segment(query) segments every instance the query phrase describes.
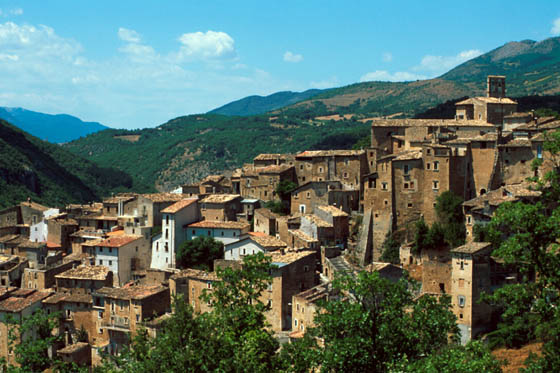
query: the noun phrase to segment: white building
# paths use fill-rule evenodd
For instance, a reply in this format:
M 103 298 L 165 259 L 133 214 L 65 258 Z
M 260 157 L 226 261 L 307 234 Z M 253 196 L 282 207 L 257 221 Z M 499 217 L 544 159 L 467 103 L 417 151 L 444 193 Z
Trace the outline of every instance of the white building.
M 284 249 L 288 246 L 284 242 L 277 238 L 260 233 L 252 233 L 247 237 L 238 241 L 226 244 L 224 250 L 224 259 L 229 260 L 242 260 L 244 256 L 256 254 L 260 252 L 266 253 Z
M 95 265 L 102 265 L 108 267 L 113 273 L 113 278 L 114 286 L 122 286 L 126 283 L 132 280 L 132 271 L 150 268 L 150 248 L 149 241 L 142 236 L 134 236 L 121 234 L 114 236 L 108 238 L 95 244 L 91 250 L 95 260 Z
M 161 234 L 155 237 L 152 242 L 152 253 L 151 268 L 160 269 L 175 268 L 175 256 L 176 250 L 187 238 L 185 231 L 188 224 L 192 223 L 199 220 L 198 199 L 185 199 L 177 202 L 161 211 L 162 215 L 162 230 Z
M 187 226 L 187 239 L 191 240 L 197 237 L 211 237 L 221 242 L 225 245 L 247 237 L 247 235 L 250 229 L 250 224 L 245 222 L 223 221 L 217 221 L 206 220 L 194 223 Z
M 46 220 L 51 217 L 55 215 L 59 214 L 59 209 L 51 208 L 43 212 L 43 217 L 41 221 L 37 222 L 35 220 L 35 215 L 33 218 L 33 222 L 30 228 L 30 235 L 29 240 L 33 242 L 47 242 L 48 232 L 48 225 Z

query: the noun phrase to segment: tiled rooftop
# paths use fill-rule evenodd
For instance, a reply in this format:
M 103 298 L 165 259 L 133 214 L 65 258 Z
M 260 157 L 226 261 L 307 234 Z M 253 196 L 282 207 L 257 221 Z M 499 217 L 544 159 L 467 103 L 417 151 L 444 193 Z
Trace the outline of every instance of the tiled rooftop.
M 242 222 L 228 221 L 220 221 L 204 220 L 199 222 L 193 223 L 188 225 L 188 228 L 204 228 L 225 229 L 245 229 L 250 227 L 249 223 Z
M 283 253 L 280 251 L 275 251 L 264 254 L 271 258 L 272 263 L 282 263 L 287 264 L 292 263 L 303 258 L 311 255 L 315 256 L 316 252 L 309 250 L 302 250 L 298 251 L 286 251 Z
M 517 104 L 517 102 L 509 98 L 484 97 L 473 97 L 456 103 L 455 105 L 469 105 L 477 103 L 488 103 L 493 104 L 491 103 L 502 104 Z
M 260 209 L 256 209 L 254 213 L 265 217 L 269 219 L 276 219 L 279 215 L 276 214 L 267 208 L 258 208 Z
M 192 199 L 185 199 L 177 202 L 161 211 L 163 213 L 172 213 L 170 214 L 176 213 L 186 207 L 198 201 L 198 199 L 194 198 Z
M 298 238 L 306 242 L 317 242 L 319 241 L 310 236 L 305 233 L 299 229 L 294 229 L 296 230 L 289 230 L 290 234 L 291 233 Z
M 17 313 L 22 311 L 28 307 L 36 303 L 41 301 L 49 296 L 53 292 L 47 291 L 43 291 L 22 289 L 18 289 L 10 293 L 7 298 L 0 301 L 0 311 Z
M 201 270 L 193 269 L 185 269 L 171 276 L 172 279 L 180 278 L 184 278 L 186 277 L 201 280 L 207 280 L 214 281 L 219 280 L 215 272 L 210 272 Z
M 145 286 L 141 286 L 137 285 L 126 288 L 111 288 L 105 287 L 100 289 L 95 293 L 104 295 L 109 298 L 129 300 L 140 300 L 159 293 L 162 292 L 168 291 L 168 288 L 160 285 Z
M 359 156 L 365 154 L 365 150 L 317 150 L 313 151 L 305 151 L 300 153 L 295 156 L 298 158 L 324 157 L 329 156 Z
M 376 119 L 372 121 L 372 127 L 482 127 L 495 128 L 493 124 L 490 124 L 484 121 L 474 120 L 438 119 Z
M 492 243 L 484 242 L 469 242 L 469 243 L 451 250 L 451 252 L 464 253 L 469 254 L 473 254 L 490 247 Z
M 241 198 L 241 196 L 236 194 L 213 194 L 204 198 L 201 202 L 202 203 L 225 203 L 230 202 L 238 198 Z
M 89 348 L 89 344 L 85 342 L 76 342 L 78 343 L 71 344 L 61 349 L 57 350 L 57 354 L 71 354 L 76 352 L 85 348 Z
M 284 243 L 284 242 L 279 239 L 275 237 L 266 235 L 267 236 L 262 236 L 258 235 L 260 236 L 252 236 L 249 238 L 261 246 L 267 248 L 280 248 L 288 246 Z
M 277 154 L 267 153 L 263 153 L 265 154 L 260 154 L 254 158 L 254 161 L 273 160 L 277 159 L 281 159 L 285 160 L 290 158 L 292 156 L 288 154 L 281 154 L 275 153 Z
M 75 279 L 98 280 L 105 280 L 107 277 L 109 271 L 110 271 L 108 267 L 104 266 L 91 266 L 81 265 L 74 268 L 70 269 L 55 276 L 55 278 L 60 279 Z
M 57 304 L 62 302 L 73 303 L 79 303 L 92 304 L 92 294 L 81 294 L 62 292 L 58 292 L 54 293 L 47 298 L 43 300 L 43 304 Z
M 142 238 L 142 236 L 122 235 L 114 237 L 108 238 L 96 244 L 96 246 L 107 247 L 120 247 L 128 244 Z
M 338 208 L 334 206 L 328 205 L 322 205 L 315 207 L 317 208 L 324 211 L 329 213 L 333 216 L 336 217 L 340 217 L 349 216 L 347 213 Z
M 302 217 L 308 220 L 314 224 L 318 227 L 329 228 L 327 227 L 332 227 L 332 225 L 320 218 L 315 215 L 311 214 L 307 214 Z
M 181 194 L 169 193 L 154 193 L 150 194 L 143 194 L 142 196 L 156 203 L 161 202 L 176 202 L 181 200 L 185 197 Z

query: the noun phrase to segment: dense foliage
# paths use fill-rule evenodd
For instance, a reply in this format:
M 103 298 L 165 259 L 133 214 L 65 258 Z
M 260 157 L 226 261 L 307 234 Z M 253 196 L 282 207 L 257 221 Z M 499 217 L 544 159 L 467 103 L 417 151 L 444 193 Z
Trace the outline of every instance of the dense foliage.
M 294 153 L 305 150 L 316 149 L 350 149 L 357 140 L 369 133 L 369 125 L 359 122 L 346 121 L 334 122 L 302 119 L 285 115 L 269 116 L 233 117 L 211 114 L 205 115 L 193 115 L 174 119 L 159 127 L 133 131 L 119 130 L 106 130 L 66 144 L 66 149 L 78 154 L 86 155 L 89 159 L 102 166 L 111 166 L 125 171 L 131 175 L 135 183 L 141 185 L 155 185 L 164 188 L 170 188 L 186 183 L 197 181 L 209 174 L 234 169 L 252 161 L 255 156 L 261 153 Z M 133 141 L 123 136 L 139 136 Z
M 212 271 L 214 260 L 223 258 L 224 252 L 224 244 L 221 242 L 211 237 L 202 236 L 200 237 L 196 237 L 192 240 L 184 241 L 179 247 L 176 254 L 176 261 L 178 266 L 182 268 L 191 268 Z
M 536 203 L 504 203 L 498 208 L 487 230 L 490 240 L 497 248 L 493 254 L 503 260 L 505 264 L 518 268 L 520 282 L 500 288 L 486 299 L 494 304 L 501 312 L 497 331 L 490 335 L 493 344 L 503 344 L 507 346 L 516 347 L 536 339 L 544 342 L 543 354 L 542 358 L 534 358 L 526 370 L 530 372 L 560 371 L 560 271 L 560 248 L 558 241 L 560 234 L 560 182 L 559 177 L 560 131 L 546 135 L 544 147 L 551 154 L 555 169 L 547 174 L 538 183 L 543 195 Z
M 78 155 L 70 153 L 59 146 L 38 139 L 26 133 L 6 122 L 0 120 L 0 208 L 6 207 L 25 200 L 29 197 L 34 201 L 53 206 L 62 206 L 66 204 L 79 202 L 83 203 L 98 200 L 114 191 L 126 191 L 132 189 L 143 189 L 137 186 L 127 173 L 109 167 L 100 167 Z
M 399 252 L 400 246 L 399 242 L 395 239 L 391 233 L 388 233 L 383 243 L 382 248 L 382 254 L 380 259 L 382 262 L 386 262 L 394 264 L 400 264 L 400 259 Z

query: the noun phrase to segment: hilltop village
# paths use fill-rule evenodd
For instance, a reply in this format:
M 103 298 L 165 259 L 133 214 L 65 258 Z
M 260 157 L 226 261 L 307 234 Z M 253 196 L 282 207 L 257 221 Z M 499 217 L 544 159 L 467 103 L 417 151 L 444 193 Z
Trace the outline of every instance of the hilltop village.
M 198 298 L 204 290 L 212 291 L 218 268 L 236 267 L 245 256 L 262 252 L 276 265 L 271 274 L 273 281 L 261 298 L 269 307 L 266 316 L 271 329 L 280 339 L 300 338 L 313 323 L 318 301 L 329 298 L 332 280 L 340 273 L 351 274 L 361 270 L 378 272 L 380 276 L 396 282 L 406 271 L 421 284 L 420 294 L 450 294 L 463 344 L 488 330 L 493 309 L 478 301 L 481 293 L 516 281 L 517 273 L 491 256 L 490 243 L 474 241 L 474 226 L 487 224 L 499 205 L 508 201 L 532 201 L 540 195 L 526 178 L 543 175 L 554 166 L 550 156 L 543 148 L 544 132 L 560 128 L 560 122 L 554 118 L 538 118 L 532 113 L 518 113 L 516 101 L 506 97 L 506 82 L 503 76 L 488 76 L 486 96 L 470 98 L 456 103 L 456 119 L 373 119 L 370 146 L 361 150 L 304 151 L 298 154 L 262 154 L 230 175 L 211 175 L 195 184 L 182 186 L 170 193 L 140 194 L 117 194 L 89 204 L 50 208 L 28 200 L 0 212 L 0 321 L 10 315 L 20 319 L 42 308 L 49 313 L 59 311 L 63 343 L 53 352 L 66 361 L 95 366 L 101 362 L 101 351 L 117 355 L 141 326 L 156 334 L 159 323 L 172 311 L 172 297 L 180 294 L 196 313 L 205 313 L 212 305 Z M 429 225 L 437 220 L 435 209 L 438 197 L 448 191 L 462 198 L 467 243 L 449 250 L 413 251 L 414 224 L 422 218 Z M 224 256 L 216 260 L 212 271 L 181 267 L 176 261 L 180 245 L 200 237 L 210 237 L 224 244 Z M 388 235 L 400 236 L 400 263 L 382 263 L 383 245 Z M 6 323 L 0 322 L 0 356 L 13 363 Z M 536 170 L 531 166 L 535 159 L 543 161 Z M 87 333 L 87 339 L 80 338 L 82 329 Z

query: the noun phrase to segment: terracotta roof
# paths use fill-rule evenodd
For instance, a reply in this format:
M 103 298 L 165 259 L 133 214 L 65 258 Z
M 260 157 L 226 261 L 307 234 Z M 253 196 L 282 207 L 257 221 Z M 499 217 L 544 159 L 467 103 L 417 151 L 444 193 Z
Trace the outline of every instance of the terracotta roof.
M 101 266 L 91 266 L 81 265 L 74 268 L 70 269 L 55 276 L 55 278 L 59 279 L 76 279 L 99 280 L 106 280 L 107 276 L 110 271 L 108 267 L 100 265 Z
M 298 238 L 306 242 L 318 242 L 318 240 L 308 235 L 299 229 L 294 229 L 296 230 L 289 230 L 289 232 Z
M 311 255 L 315 256 L 317 252 L 309 250 L 302 250 L 300 251 L 287 251 L 283 254 L 281 251 L 277 251 L 266 253 L 267 256 L 271 258 L 272 263 L 283 263 L 288 264 L 294 262 L 303 258 Z
M 62 302 L 73 303 L 84 303 L 89 304 L 93 303 L 91 294 L 82 294 L 63 292 L 56 292 L 47 298 L 43 300 L 42 304 L 57 304 Z
M 449 251 L 453 252 L 462 253 L 473 254 L 490 247 L 492 243 L 486 242 L 469 242 L 469 243 L 451 250 Z
M 8 297 L 0 301 L 0 311 L 9 312 L 20 312 L 32 305 L 43 300 L 53 293 L 49 291 L 42 291 L 27 289 L 19 289 L 10 293 Z
M 20 206 L 23 206 L 31 208 L 36 210 L 45 211 L 50 209 L 50 208 L 34 202 L 22 202 L 21 201 Z
M 72 237 L 78 237 L 83 238 L 85 237 L 90 238 L 97 237 L 102 238 L 106 237 L 107 233 L 103 232 L 89 230 L 85 229 L 81 229 L 81 230 L 75 232 L 69 235 Z
M 117 204 L 122 201 L 124 203 L 134 200 L 137 197 L 133 195 L 116 195 L 118 196 L 114 196 L 106 198 L 103 201 L 104 204 Z
M 486 127 L 495 128 L 495 125 L 479 120 L 466 120 L 444 119 L 376 119 L 372 121 L 372 127 Z
M 109 237 L 112 237 L 124 235 L 125 233 L 123 229 L 119 229 L 109 232 L 108 232 L 105 234 Z
M 218 183 L 224 179 L 226 177 L 222 175 L 207 175 L 201 182 L 201 183 L 210 182 Z
M 71 354 L 85 348 L 89 348 L 89 343 L 83 342 L 76 342 L 78 343 L 71 344 L 61 349 L 57 350 L 57 354 Z
M 293 155 L 289 154 L 269 153 L 263 153 L 265 154 L 260 154 L 254 158 L 254 161 L 269 160 L 281 159 L 285 160 L 291 158 L 293 158 Z
M 193 269 L 185 269 L 171 276 L 172 279 L 182 278 L 186 277 L 206 281 L 214 281 L 219 280 L 215 272 L 210 272 L 201 270 Z
M 201 203 L 225 203 L 233 201 L 236 199 L 241 198 L 241 196 L 236 194 L 211 194 L 213 195 L 209 195 L 202 200 Z
M 160 285 L 146 286 L 141 286 L 137 285 L 126 288 L 112 288 L 104 287 L 100 289 L 95 293 L 99 294 L 104 295 L 109 298 L 132 300 L 140 300 L 159 293 L 161 292 L 168 291 L 168 288 Z
M 169 193 L 153 193 L 151 194 L 143 194 L 142 196 L 152 201 L 157 203 L 160 202 L 176 202 L 181 200 L 185 197 L 181 194 Z
M 531 147 L 531 141 L 528 139 L 514 139 L 512 140 L 511 140 L 505 144 L 498 145 L 501 147 Z
M 217 221 L 206 220 L 190 224 L 186 227 L 191 228 L 205 228 L 226 229 L 242 229 L 249 228 L 250 224 L 245 222 L 225 221 Z
M 254 211 L 255 214 L 259 213 L 258 214 L 270 219 L 276 219 L 279 215 L 274 213 L 270 210 L 266 208 L 259 208 Z
M 318 157 L 335 156 L 359 156 L 365 154 L 365 150 L 318 150 L 314 151 L 305 151 L 300 153 L 295 156 L 298 158 Z
M 267 248 L 280 248 L 288 246 L 284 243 L 284 242 L 277 238 L 272 236 L 252 236 L 249 238 L 261 246 Z
M 255 168 L 254 170 L 258 173 L 261 174 L 278 174 L 286 171 L 295 166 L 284 164 L 281 165 L 272 165 L 264 167 Z
M 312 223 L 319 227 L 332 227 L 332 225 L 320 218 L 315 215 L 311 214 L 307 214 L 302 216 L 302 218 L 304 218 L 308 220 Z
M 335 217 L 340 217 L 349 216 L 347 213 L 338 208 L 334 206 L 328 205 L 320 205 L 315 208 L 317 208 L 324 211 L 329 213 L 330 214 Z
M 508 98 L 485 97 L 484 97 L 473 97 L 456 103 L 455 106 L 462 105 L 469 105 L 477 103 L 504 104 L 517 104 L 517 102 Z
M 269 236 L 269 235 L 263 232 L 248 232 L 248 235 L 251 236 L 256 236 L 265 237 Z
M 47 248 L 51 249 L 60 248 L 61 248 L 61 245 L 59 244 L 47 241 L 46 244 Z
M 422 151 L 420 150 L 408 150 L 410 151 L 406 151 L 395 154 L 395 158 L 392 160 L 395 161 L 412 160 L 421 159 L 422 157 Z
M 108 238 L 96 244 L 96 246 L 107 247 L 119 247 L 123 246 L 140 239 L 142 238 L 142 236 L 122 235 L 120 236 L 119 236 Z
M 176 213 L 186 207 L 198 201 L 199 200 L 195 198 L 193 199 L 185 199 L 177 202 L 161 211 L 163 213 Z
M 309 289 L 302 292 L 294 296 L 301 299 L 309 303 L 314 303 L 321 299 L 326 298 L 329 294 L 329 288 L 330 284 L 329 283 L 325 284 L 322 284 Z

